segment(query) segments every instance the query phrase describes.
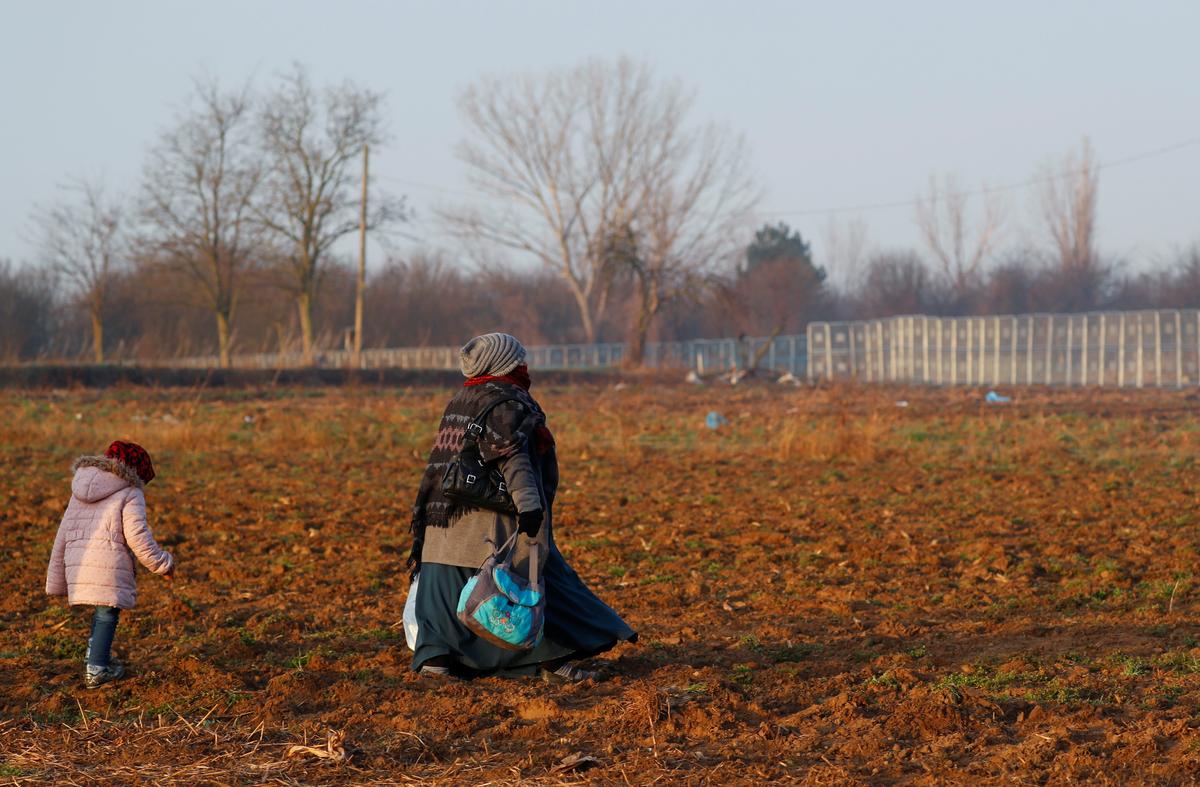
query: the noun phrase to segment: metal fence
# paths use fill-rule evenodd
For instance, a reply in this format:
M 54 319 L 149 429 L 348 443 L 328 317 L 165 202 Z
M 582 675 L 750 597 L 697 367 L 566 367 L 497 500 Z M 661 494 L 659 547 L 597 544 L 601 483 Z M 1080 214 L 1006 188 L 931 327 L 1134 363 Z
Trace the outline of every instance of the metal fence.
M 1200 381 L 1200 313 L 1196 310 L 1160 310 L 1154 311 L 945 318 L 921 316 L 902 316 L 862 322 L 810 323 L 807 330 L 809 380 L 855 379 L 867 382 L 896 382 L 947 385 L 1025 385 L 1029 384 L 1132 387 L 1197 385 Z
M 760 369 L 791 373 L 801 378 L 805 371 L 807 344 L 805 336 L 791 335 L 772 338 L 703 339 L 680 342 L 647 343 L 644 365 L 654 368 L 694 369 L 701 374 L 711 374 L 745 368 L 761 349 Z M 624 343 L 597 343 L 531 346 L 527 348 L 530 368 L 550 370 L 615 368 L 623 365 L 628 349 Z M 381 369 L 458 370 L 459 364 L 458 347 L 421 347 L 417 348 L 367 349 L 362 351 L 359 369 Z M 298 368 L 305 365 L 301 353 L 237 354 L 230 359 L 233 368 L 252 369 Z M 354 355 L 349 350 L 320 350 L 315 353 L 315 365 L 327 368 L 350 368 Z M 161 365 L 188 368 L 216 368 L 220 361 L 215 355 L 163 361 Z

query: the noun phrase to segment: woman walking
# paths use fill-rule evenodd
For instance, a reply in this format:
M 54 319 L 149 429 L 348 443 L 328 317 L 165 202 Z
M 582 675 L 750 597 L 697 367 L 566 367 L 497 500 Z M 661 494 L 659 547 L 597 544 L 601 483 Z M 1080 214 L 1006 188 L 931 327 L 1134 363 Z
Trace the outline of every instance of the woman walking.
M 461 350 L 461 370 L 467 381 L 447 405 L 413 508 L 411 527 L 414 539 L 409 565 L 419 577 L 415 602 L 418 631 L 412 668 L 426 675 L 532 675 L 540 672 L 547 681 L 574 682 L 597 677 L 572 663 L 609 650 L 620 641 L 635 642 L 637 634 L 609 607 L 595 596 L 566 562 L 554 543 L 552 510 L 559 478 L 554 439 L 547 426 L 545 414 L 529 392 L 531 382 L 522 344 L 509 334 L 493 333 L 471 339 Z M 456 610 L 461 591 L 477 568 L 515 533 L 519 533 L 513 568 L 527 576 L 530 542 L 536 542 L 544 559 L 542 571 L 546 599 L 544 638 L 533 650 L 522 652 L 506 651 L 475 636 L 457 619 Z M 478 442 L 483 460 L 499 467 L 517 510 L 516 516 L 459 506 L 443 496 L 441 482 L 449 464 L 461 448 L 467 426 L 486 413 Z

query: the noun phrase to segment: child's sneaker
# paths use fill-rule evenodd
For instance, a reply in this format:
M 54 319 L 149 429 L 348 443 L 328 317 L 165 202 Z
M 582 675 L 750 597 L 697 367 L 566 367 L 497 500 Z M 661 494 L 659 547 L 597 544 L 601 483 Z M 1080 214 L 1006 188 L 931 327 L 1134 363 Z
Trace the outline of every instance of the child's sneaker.
M 85 686 L 89 689 L 94 689 L 111 682 L 120 679 L 125 673 L 125 668 L 123 664 L 114 660 L 110 662 L 109 667 L 99 668 L 87 667 L 85 678 Z

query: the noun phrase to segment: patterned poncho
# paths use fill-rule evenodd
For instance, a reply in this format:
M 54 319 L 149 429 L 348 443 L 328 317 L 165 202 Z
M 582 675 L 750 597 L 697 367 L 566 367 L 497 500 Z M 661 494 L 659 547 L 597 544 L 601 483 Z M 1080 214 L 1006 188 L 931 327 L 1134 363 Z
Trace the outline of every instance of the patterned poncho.
M 486 409 L 495 405 L 485 423 L 485 430 L 479 441 L 481 457 L 488 462 L 507 457 L 525 449 L 527 443 L 545 423 L 545 416 L 535 400 L 521 386 L 499 381 L 490 381 L 481 384 L 462 388 L 447 405 L 414 502 L 410 527 L 414 541 L 408 564 L 415 573 L 419 568 L 425 530 L 429 527 L 448 527 L 474 509 L 456 504 L 446 499 L 442 492 L 441 483 L 450 462 L 462 447 L 465 429 Z

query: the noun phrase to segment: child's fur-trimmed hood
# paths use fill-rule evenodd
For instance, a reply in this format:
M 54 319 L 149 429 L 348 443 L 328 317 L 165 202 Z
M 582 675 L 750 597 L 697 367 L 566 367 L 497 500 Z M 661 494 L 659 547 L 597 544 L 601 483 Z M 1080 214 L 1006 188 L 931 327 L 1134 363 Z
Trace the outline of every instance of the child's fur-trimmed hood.
M 77 472 L 80 468 L 92 467 L 112 474 L 128 482 L 138 489 L 145 489 L 145 484 L 134 469 L 115 459 L 103 456 L 93 455 L 86 455 L 76 458 L 71 467 L 72 472 Z

